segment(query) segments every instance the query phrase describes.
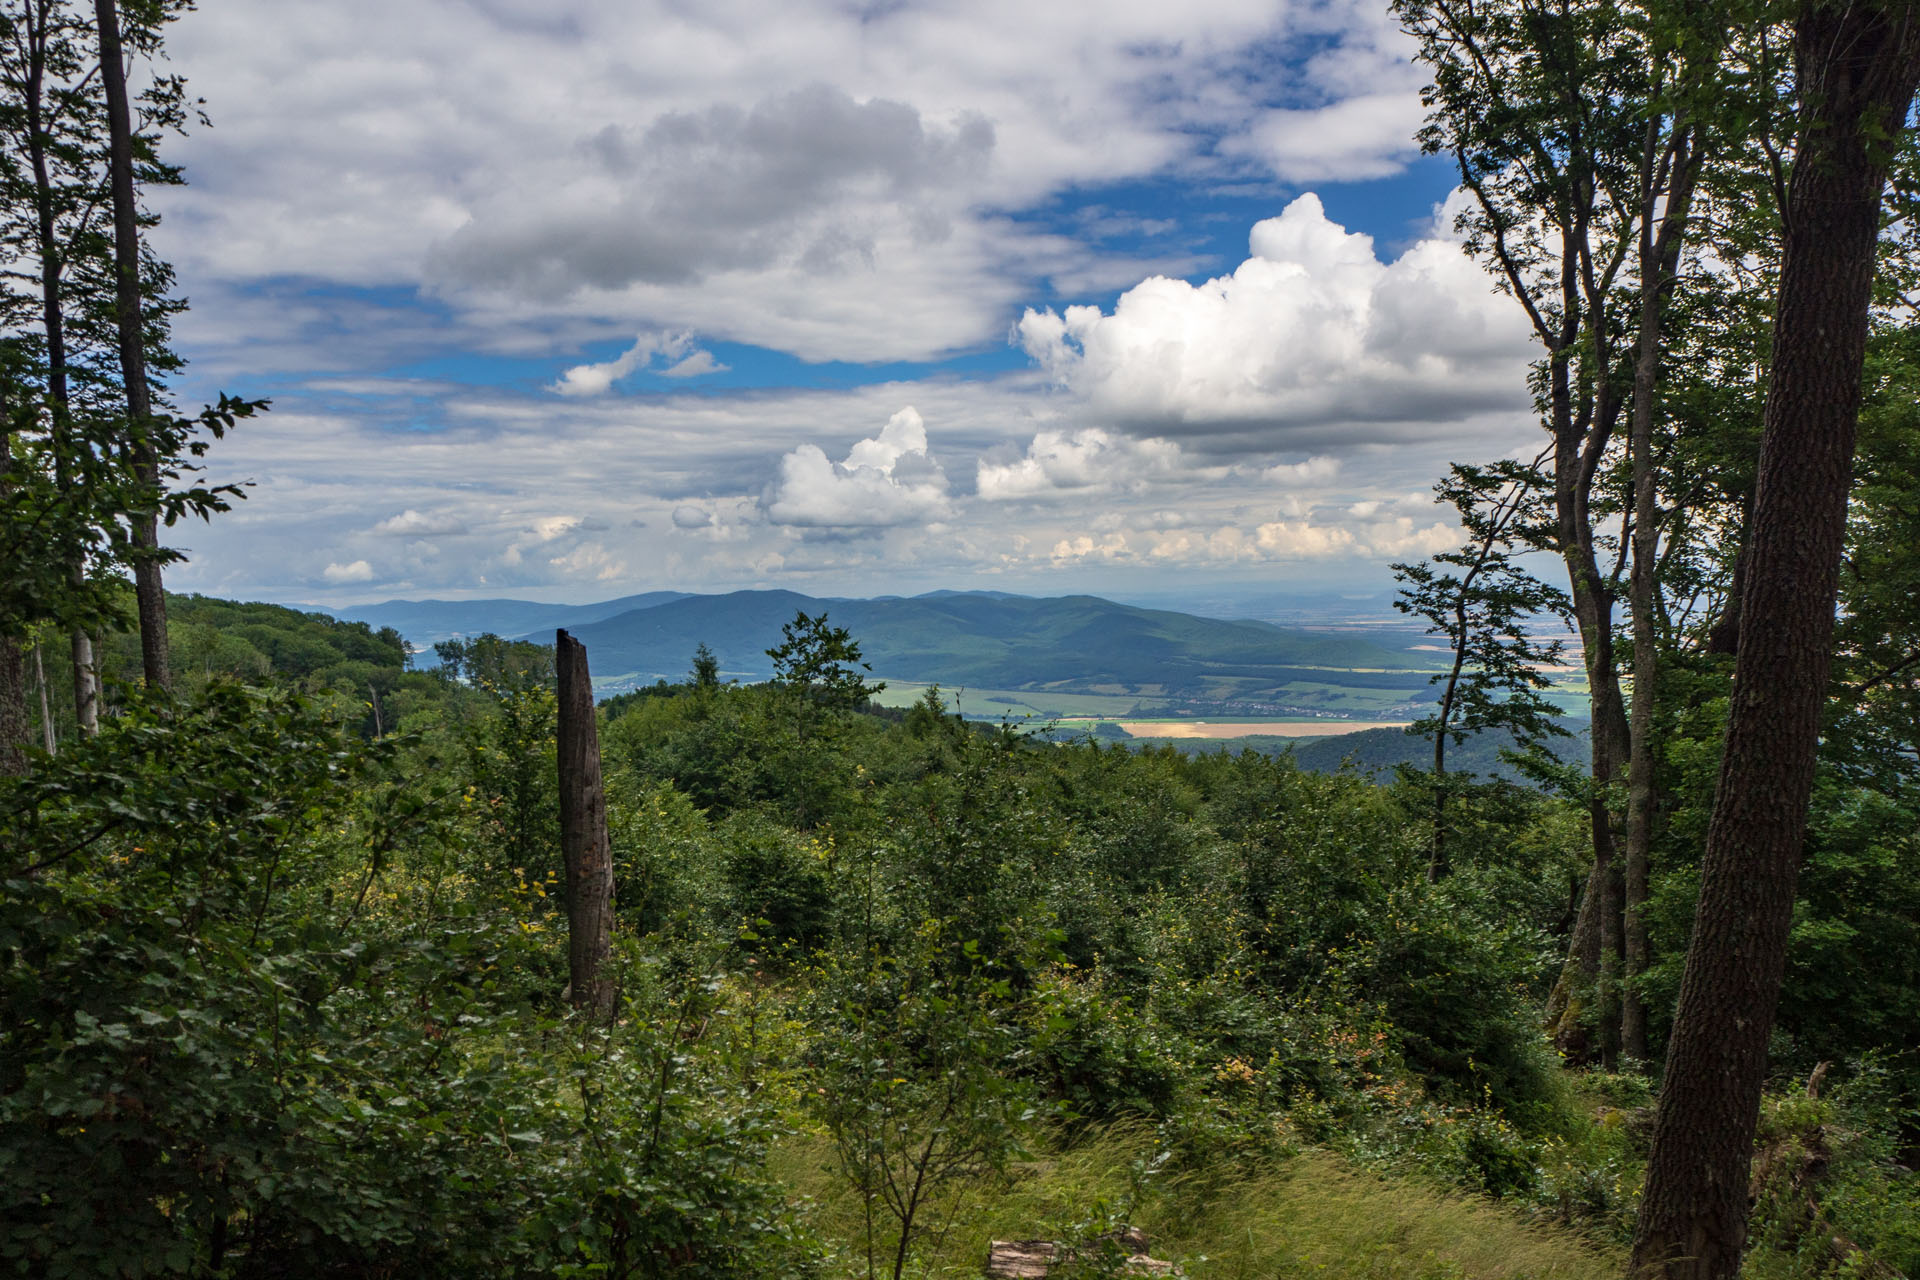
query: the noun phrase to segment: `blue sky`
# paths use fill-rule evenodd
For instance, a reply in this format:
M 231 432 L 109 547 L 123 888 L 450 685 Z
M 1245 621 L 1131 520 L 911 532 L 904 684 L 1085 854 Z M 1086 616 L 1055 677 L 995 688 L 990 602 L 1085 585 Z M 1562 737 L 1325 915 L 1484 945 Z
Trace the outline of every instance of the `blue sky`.
M 642 590 L 780 586 L 827 595 L 949 588 L 1213 597 L 1384 587 L 1387 562 L 1430 554 L 1455 536 L 1426 492 L 1449 459 L 1485 460 L 1527 444 L 1526 342 L 1517 314 L 1451 240 L 1447 164 L 1415 154 L 1421 75 L 1380 4 L 1202 0 L 1189 4 L 846 4 L 576 0 L 242 0 L 188 13 L 170 47 L 215 124 L 168 144 L 191 184 L 160 199 L 159 245 L 194 304 L 177 331 L 190 366 L 178 394 L 270 396 L 275 409 L 210 454 L 214 477 L 252 480 L 249 501 L 213 525 L 180 532 L 191 556 L 173 585 L 220 594 L 329 603 L 424 595 L 589 600 Z

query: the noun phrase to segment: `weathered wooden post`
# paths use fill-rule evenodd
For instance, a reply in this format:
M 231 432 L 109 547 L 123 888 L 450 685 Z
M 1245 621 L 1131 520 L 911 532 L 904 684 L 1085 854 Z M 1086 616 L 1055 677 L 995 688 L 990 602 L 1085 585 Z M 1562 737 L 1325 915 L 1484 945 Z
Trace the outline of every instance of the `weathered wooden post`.
M 569 998 L 575 1006 L 608 1018 L 612 1014 L 615 992 L 602 967 L 609 952 L 613 912 L 613 879 L 594 702 L 585 647 L 564 630 L 556 631 L 556 667 L 558 687 L 557 753 L 561 836 L 569 930 Z

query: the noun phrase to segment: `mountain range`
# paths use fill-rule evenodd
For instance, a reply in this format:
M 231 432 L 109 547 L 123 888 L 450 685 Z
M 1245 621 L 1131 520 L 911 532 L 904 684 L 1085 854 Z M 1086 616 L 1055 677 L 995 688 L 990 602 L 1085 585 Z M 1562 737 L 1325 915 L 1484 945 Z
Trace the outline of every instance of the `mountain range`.
M 378 603 L 319 609 L 341 620 L 364 622 L 376 628 L 393 627 L 415 648 L 423 650 L 440 641 L 491 633 L 512 637 L 559 628 L 570 628 L 632 611 L 687 598 L 688 592 L 654 591 L 586 605 L 560 605 L 505 598 L 452 601 L 433 599 L 416 601 L 396 599 Z
M 1426 698 L 1434 657 L 1394 649 L 1359 636 L 1285 628 L 1261 621 L 1216 619 L 1126 605 L 1092 596 L 1038 598 L 999 592 L 938 591 L 914 597 L 816 598 L 782 589 L 705 595 L 657 592 L 584 606 L 541 605 L 523 601 L 398 601 L 333 611 L 336 616 L 394 627 L 418 647 L 451 636 L 487 631 L 550 643 L 553 627 L 565 627 L 585 644 L 602 691 L 685 677 L 695 647 L 708 644 L 726 676 L 752 682 L 771 676 L 770 649 L 797 612 L 824 613 L 858 639 L 876 677 L 1011 690 L 1074 690 L 1095 694 L 1143 697 L 1168 706 L 1190 701 L 1216 710 L 1231 703 L 1252 715 L 1328 711 L 1377 715 Z

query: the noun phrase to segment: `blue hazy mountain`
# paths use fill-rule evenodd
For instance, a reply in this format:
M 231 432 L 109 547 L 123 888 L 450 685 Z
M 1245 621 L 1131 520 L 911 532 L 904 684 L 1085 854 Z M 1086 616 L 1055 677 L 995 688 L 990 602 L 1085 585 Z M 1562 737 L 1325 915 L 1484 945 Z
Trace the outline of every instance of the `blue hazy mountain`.
M 822 599 L 782 590 L 692 596 L 565 625 L 587 646 L 597 680 L 642 683 L 683 678 L 696 645 L 708 644 L 728 676 L 754 681 L 772 674 L 765 650 L 780 642 L 782 626 L 799 611 L 827 614 L 858 639 L 875 675 L 901 680 L 1008 689 L 1072 688 L 1094 692 L 1211 700 L 1257 700 L 1285 687 L 1328 686 L 1398 693 L 1413 701 L 1426 691 L 1434 663 L 1429 655 L 1397 651 L 1360 637 L 1283 628 L 1265 622 L 1215 619 L 1130 606 L 1091 596 L 1036 598 L 997 592 L 934 592 L 910 598 Z
M 320 610 L 340 620 L 365 622 L 374 627 L 394 627 L 414 648 L 425 648 L 438 641 L 490 632 L 508 637 L 546 630 L 545 642 L 551 643 L 553 628 L 570 628 L 628 612 L 687 598 L 687 592 L 655 591 L 587 605 L 558 605 L 511 599 L 390 601 Z

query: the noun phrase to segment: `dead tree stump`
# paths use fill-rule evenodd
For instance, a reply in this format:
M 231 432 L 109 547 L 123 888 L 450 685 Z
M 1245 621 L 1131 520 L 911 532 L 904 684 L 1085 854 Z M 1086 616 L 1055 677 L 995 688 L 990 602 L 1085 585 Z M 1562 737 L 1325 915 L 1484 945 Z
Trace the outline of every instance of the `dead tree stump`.
M 608 954 L 613 917 L 613 878 L 594 704 L 585 647 L 563 629 L 556 632 L 556 669 L 558 688 L 557 750 L 561 838 L 569 932 L 569 999 L 577 1007 L 605 1018 L 612 1015 L 615 993 L 603 966 Z

